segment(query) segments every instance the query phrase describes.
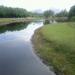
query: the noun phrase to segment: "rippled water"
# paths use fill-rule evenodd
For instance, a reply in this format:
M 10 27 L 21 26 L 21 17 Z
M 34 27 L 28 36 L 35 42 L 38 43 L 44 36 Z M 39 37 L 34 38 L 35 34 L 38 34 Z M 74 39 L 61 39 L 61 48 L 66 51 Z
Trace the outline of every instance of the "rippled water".
M 17 24 L 19 25 L 15 24 L 9 25 L 0 27 L 0 75 L 56 75 L 51 71 L 50 71 L 48 67 L 41 62 L 40 60 L 35 54 L 30 40 L 32 36 L 33 35 L 35 30 L 40 27 L 44 25 L 43 24 L 42 22 L 31 22 L 33 23 L 25 24 Z

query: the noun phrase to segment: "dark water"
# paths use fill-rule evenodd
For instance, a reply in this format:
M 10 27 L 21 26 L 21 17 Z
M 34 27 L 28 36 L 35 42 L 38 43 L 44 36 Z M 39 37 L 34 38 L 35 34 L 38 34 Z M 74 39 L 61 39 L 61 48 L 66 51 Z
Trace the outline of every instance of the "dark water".
M 0 26 L 0 33 L 3 33 L 7 31 L 17 31 L 15 30 L 19 31 L 25 29 L 29 23 L 13 23 L 9 24 L 5 26 Z
M 50 71 L 48 67 L 41 62 L 40 60 L 35 54 L 30 40 L 33 34 L 34 34 L 34 30 L 35 30 L 40 27 L 44 25 L 43 24 L 42 22 L 36 23 L 33 22 L 29 24 L 17 24 L 19 25 L 15 24 L 9 25 L 8 26 L 4 26 L 0 27 L 0 75 L 56 75 L 51 71 Z

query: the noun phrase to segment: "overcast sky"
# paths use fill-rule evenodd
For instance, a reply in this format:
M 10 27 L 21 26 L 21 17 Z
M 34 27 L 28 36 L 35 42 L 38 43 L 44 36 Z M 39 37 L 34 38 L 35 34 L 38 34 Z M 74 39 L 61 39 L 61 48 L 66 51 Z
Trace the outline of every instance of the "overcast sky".
M 29 11 L 40 9 L 42 10 L 53 9 L 65 9 L 69 10 L 71 6 L 75 5 L 75 0 L 0 0 L 0 5 L 2 5 L 12 7 L 18 7 L 27 9 Z

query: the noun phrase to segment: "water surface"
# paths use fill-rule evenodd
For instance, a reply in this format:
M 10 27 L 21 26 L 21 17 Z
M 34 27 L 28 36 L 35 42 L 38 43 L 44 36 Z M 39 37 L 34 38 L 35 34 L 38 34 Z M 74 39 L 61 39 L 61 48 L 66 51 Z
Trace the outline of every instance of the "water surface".
M 0 75 L 55 75 L 47 66 L 43 64 L 40 60 L 35 54 L 30 40 L 32 36 L 33 35 L 35 30 L 40 27 L 44 25 L 43 24 L 42 22 L 31 22 L 33 23 L 25 24 L 20 24 L 16 25 L 18 24 L 13 24 L 8 26 L 4 26 L 0 27 Z

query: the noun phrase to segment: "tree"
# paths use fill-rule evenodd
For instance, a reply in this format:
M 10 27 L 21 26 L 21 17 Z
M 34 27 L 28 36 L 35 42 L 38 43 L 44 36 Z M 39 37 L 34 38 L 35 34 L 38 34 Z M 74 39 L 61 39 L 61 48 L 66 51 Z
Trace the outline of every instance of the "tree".
M 45 11 L 43 15 L 44 15 L 45 19 L 45 22 L 43 23 L 48 24 L 52 21 L 53 21 L 54 12 L 52 10 L 48 10 L 46 11 Z
M 75 5 L 70 8 L 69 15 L 68 14 L 69 19 L 72 19 L 70 18 L 75 17 Z
M 68 12 L 66 10 L 62 10 L 62 11 L 56 14 L 56 17 L 67 17 L 68 16 Z
M 48 10 L 44 12 L 44 17 L 47 18 L 51 16 L 54 16 L 54 12 L 52 10 Z
M 59 22 L 64 22 L 68 21 L 68 12 L 65 10 L 67 9 L 61 11 L 55 15 L 56 17 L 56 21 Z
M 5 18 L 9 17 L 7 18 L 18 17 L 25 17 L 29 16 L 29 12 L 24 9 L 20 8 L 14 8 L 8 7 L 0 6 L 0 16 L 1 18 Z

